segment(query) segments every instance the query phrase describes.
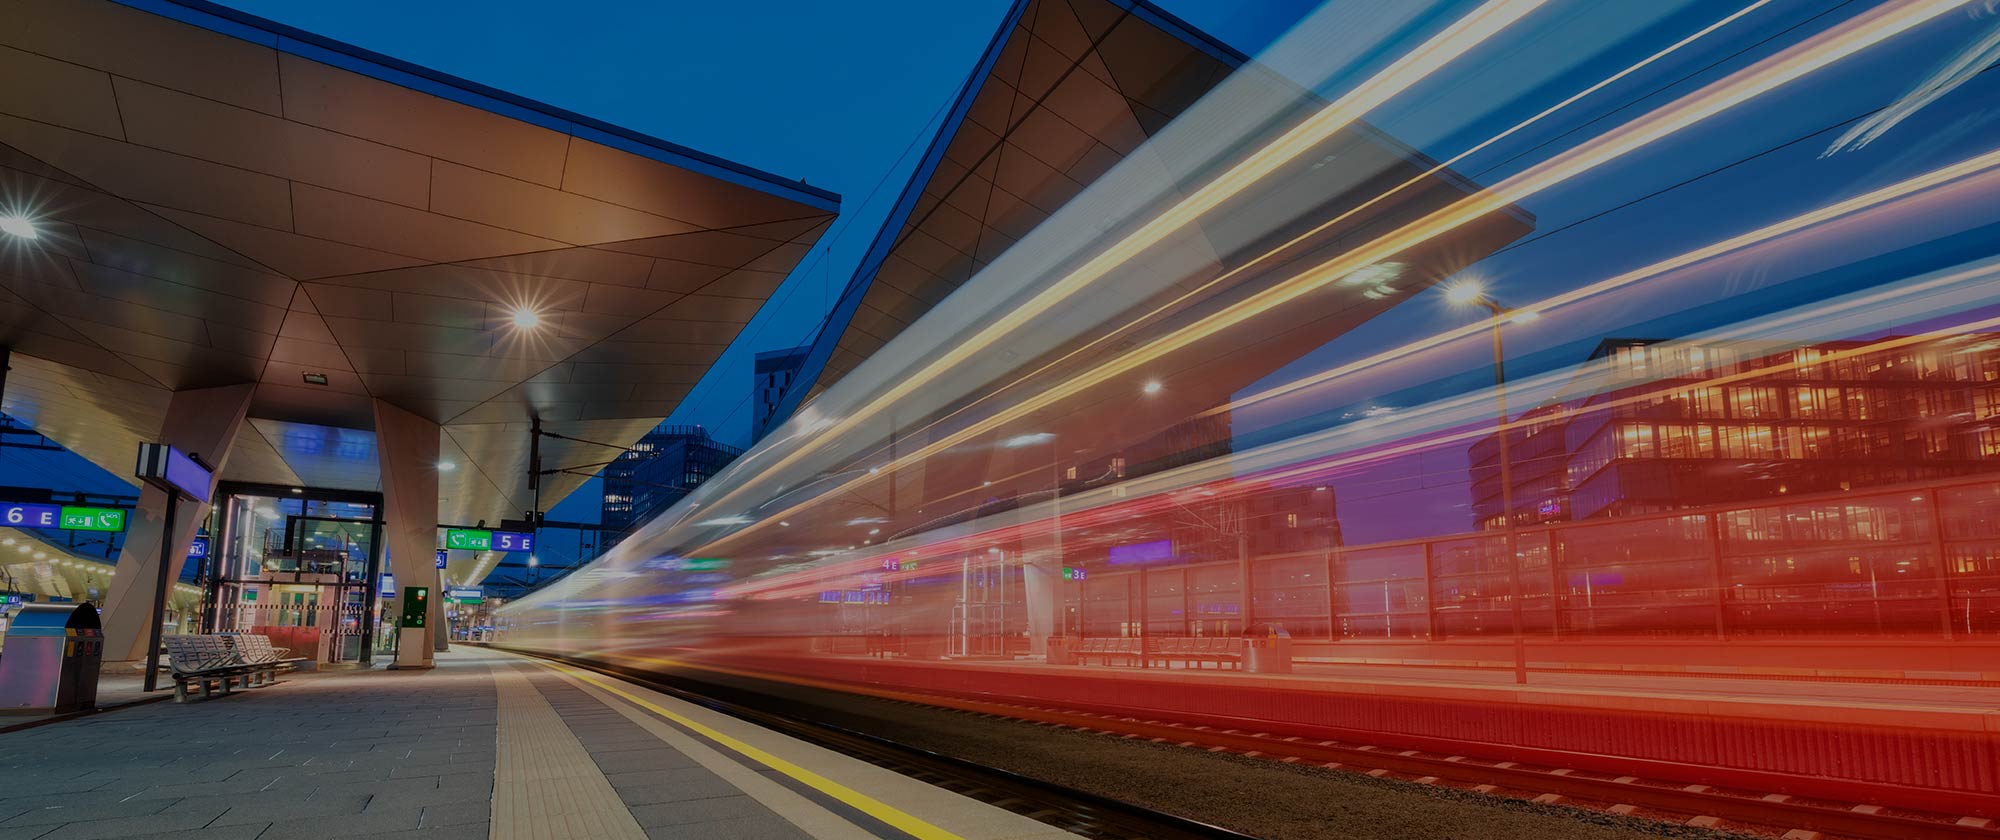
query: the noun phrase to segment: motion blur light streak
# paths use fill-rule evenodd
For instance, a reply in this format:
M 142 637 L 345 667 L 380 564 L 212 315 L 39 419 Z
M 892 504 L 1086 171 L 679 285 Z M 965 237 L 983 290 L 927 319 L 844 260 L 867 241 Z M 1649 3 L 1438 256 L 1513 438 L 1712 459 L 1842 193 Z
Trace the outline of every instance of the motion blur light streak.
M 943 374 L 950 367 L 1037 318 L 1075 291 L 1162 241 L 1171 232 L 1179 230 L 1335 132 L 1345 128 L 1380 103 L 1412 85 L 1541 6 L 1547 0 L 1491 0 L 1335 102 L 1149 222 L 1028 302 L 964 341 L 922 371 L 844 419 L 833 423 L 822 437 L 832 437 L 857 424 L 860 418 L 883 411 L 899 398 Z M 767 467 L 773 470 L 784 470 L 802 451 Z
M 964 282 L 925 310 L 863 309 L 854 329 L 889 332 L 778 432 L 589 566 L 499 610 L 502 643 L 645 669 L 694 669 L 921 701 L 1002 703 L 1247 732 L 1570 769 L 1578 774 L 1720 788 L 1930 813 L 1938 824 L 2000 816 L 2000 781 L 1987 772 L 2000 740 L 1984 722 L 2000 674 L 2000 205 L 2000 124 L 1990 119 L 1995 74 L 1956 74 L 1876 141 L 1821 158 L 1825 141 L 1902 102 L 1968 41 L 1947 3 L 1684 3 L 1670 9 L 1552 1 L 1391 9 L 1397 33 L 1314 65 L 1311 39 L 1274 45 L 1309 92 L 1224 84 L 1093 169 L 1099 180 L 1025 229 L 916 227 L 872 281 L 905 291 L 914 277 L 962 271 Z M 1009 192 L 965 157 L 913 190 L 942 217 Z M 1323 36 L 1340 14 L 1320 11 L 1306 30 Z M 988 255 L 988 230 L 1016 246 Z M 1450 302 L 1499 309 L 1477 319 Z M 1484 352 L 1504 328 L 1507 354 Z
M 1289 301 L 1362 268 L 1408 250 L 1555 185 L 1575 177 L 1901 33 L 1961 4 L 1958 0 L 1931 0 L 1867 12 L 1807 41 L 1612 130 L 1456 204 L 1253 295 L 1193 325 L 1150 342 L 1122 356 L 1003 409 L 988 418 L 899 457 L 890 468 L 922 460 L 996 426 L 1044 408 Z M 754 529 L 750 528 L 725 536 L 704 550 L 717 550 Z M 782 470 L 787 461 L 779 461 L 768 469 Z M 977 346 L 981 337 L 973 337 L 966 346 Z M 914 387 L 905 383 L 891 393 Z M 1001 321 L 1021 316 L 1019 310 Z M 927 371 L 946 363 L 942 358 Z M 835 491 L 858 485 L 858 480 Z
M 1900 199 L 2000 167 L 2000 150 L 1995 150 L 1865 194 L 1694 250 L 1660 262 L 1528 304 L 1524 309 L 1542 313 L 1597 296 L 1818 225 L 1835 219 L 1890 205 Z M 1321 384 L 1342 376 L 1484 332 L 1486 326 L 1474 324 L 1457 328 L 1243 398 L 1210 411 L 1216 413 L 1235 410 Z

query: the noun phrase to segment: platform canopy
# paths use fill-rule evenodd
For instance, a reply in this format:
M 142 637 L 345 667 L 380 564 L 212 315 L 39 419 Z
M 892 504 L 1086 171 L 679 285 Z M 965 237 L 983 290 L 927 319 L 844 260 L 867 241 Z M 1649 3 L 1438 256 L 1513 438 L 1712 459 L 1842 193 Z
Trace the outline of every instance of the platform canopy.
M 0 235 L 0 344 L 13 350 L 3 410 L 118 475 L 129 476 L 136 443 L 157 433 L 172 391 L 255 382 L 248 424 L 229 455 L 225 479 L 371 490 L 377 481 L 370 400 L 379 398 L 443 424 L 440 515 L 451 521 L 516 516 L 531 505 L 525 482 L 530 417 L 570 437 L 621 444 L 635 440 L 671 412 L 828 226 L 839 200 L 825 191 L 209 4 L 94 0 L 0 0 L 0 212 L 35 235 Z M 608 460 L 616 452 L 554 441 L 544 449 L 550 465 Z M 545 506 L 583 480 L 566 474 L 543 485 Z
M 1247 61 L 1243 55 L 1144 0 L 1016 0 L 972 74 L 873 247 L 850 281 L 827 330 L 818 338 L 782 411 L 787 413 L 842 378 L 1139 147 Z

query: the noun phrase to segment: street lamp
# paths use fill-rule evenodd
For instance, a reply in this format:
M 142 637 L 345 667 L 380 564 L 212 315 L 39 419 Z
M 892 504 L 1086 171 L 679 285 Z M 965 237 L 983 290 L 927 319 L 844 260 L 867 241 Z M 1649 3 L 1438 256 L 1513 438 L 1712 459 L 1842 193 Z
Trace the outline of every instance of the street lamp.
M 1509 413 L 1506 398 L 1502 325 L 1508 322 L 1524 323 L 1539 317 L 1538 311 L 1507 308 L 1490 295 L 1479 281 L 1467 279 L 1454 282 L 1443 288 L 1447 301 L 1458 306 L 1482 306 L 1491 314 L 1491 336 L 1497 417 L 1497 441 L 1503 534 L 1511 572 L 1511 609 L 1514 628 L 1515 680 L 1518 685 L 1527 682 L 1523 589 L 1515 528 L 1509 435 Z

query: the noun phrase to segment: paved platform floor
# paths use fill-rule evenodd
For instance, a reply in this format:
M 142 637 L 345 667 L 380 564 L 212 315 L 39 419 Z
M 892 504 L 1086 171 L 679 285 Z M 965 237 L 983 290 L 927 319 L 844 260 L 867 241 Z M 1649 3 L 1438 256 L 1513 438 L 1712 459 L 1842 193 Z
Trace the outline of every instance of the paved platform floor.
M 1027 819 L 714 712 L 595 674 L 483 649 L 442 654 L 434 671 L 369 671 L 303 675 L 275 685 L 185 705 L 159 702 L 0 735 L 0 840 L 86 840 L 90 838 L 201 838 L 205 840 L 313 838 L 521 838 L 701 838 L 757 840 L 920 838 L 927 840 L 1047 840 L 1071 836 Z

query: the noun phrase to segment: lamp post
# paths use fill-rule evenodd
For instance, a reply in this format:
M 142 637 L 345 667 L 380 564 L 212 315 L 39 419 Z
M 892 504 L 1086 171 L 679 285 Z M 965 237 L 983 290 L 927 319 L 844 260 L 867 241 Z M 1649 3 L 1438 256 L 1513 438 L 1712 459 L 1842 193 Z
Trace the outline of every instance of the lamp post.
M 1445 286 L 1446 299 L 1456 306 L 1482 306 L 1490 313 L 1491 337 L 1497 419 L 1496 433 L 1504 544 L 1508 555 L 1511 583 L 1510 600 L 1514 634 L 1515 683 L 1525 685 L 1527 678 L 1523 600 L 1523 585 L 1515 531 L 1509 425 L 1501 325 L 1509 321 L 1523 322 L 1540 316 L 1536 311 L 1507 308 L 1487 293 L 1482 284 L 1468 279 Z

